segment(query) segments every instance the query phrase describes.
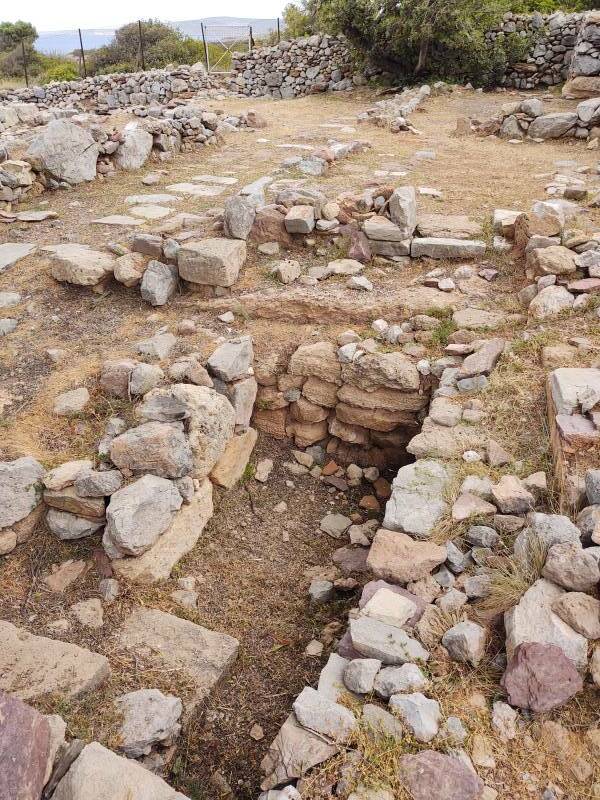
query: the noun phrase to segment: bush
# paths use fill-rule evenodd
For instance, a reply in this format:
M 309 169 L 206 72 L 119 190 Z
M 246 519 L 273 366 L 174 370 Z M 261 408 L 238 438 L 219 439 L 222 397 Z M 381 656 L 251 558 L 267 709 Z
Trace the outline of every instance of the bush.
M 477 0 L 336 0 L 323 0 L 319 12 L 319 22 L 324 29 L 345 34 L 359 51 L 365 53 L 372 62 L 401 79 L 412 81 L 417 77 L 462 81 L 469 80 L 479 85 L 489 85 L 495 83 L 508 63 L 522 58 L 529 46 L 528 41 L 516 37 L 498 37 L 492 47 L 485 41 L 485 32 L 497 24 L 509 7 L 509 0 L 488 0 L 484 6 Z
M 39 83 L 44 84 L 54 81 L 66 81 L 79 80 L 81 76 L 77 63 L 71 59 L 58 55 L 48 55 L 38 54 L 38 62 L 36 65 L 36 79 Z

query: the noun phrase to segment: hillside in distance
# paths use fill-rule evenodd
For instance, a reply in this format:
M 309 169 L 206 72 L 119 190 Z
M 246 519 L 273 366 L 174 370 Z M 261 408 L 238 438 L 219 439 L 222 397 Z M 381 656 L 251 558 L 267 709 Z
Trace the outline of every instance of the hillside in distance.
M 242 38 L 247 34 L 243 29 L 252 26 L 254 37 L 261 36 L 275 29 L 277 24 L 275 19 L 242 18 L 234 17 L 212 17 L 203 19 L 179 21 L 170 23 L 192 38 L 201 38 L 201 23 L 205 24 L 207 38 L 211 41 L 217 41 L 224 38 Z M 80 47 L 77 29 L 48 32 L 40 32 L 35 46 L 40 52 L 66 54 Z M 85 50 L 94 49 L 109 43 L 114 36 L 115 28 L 82 29 L 83 46 Z

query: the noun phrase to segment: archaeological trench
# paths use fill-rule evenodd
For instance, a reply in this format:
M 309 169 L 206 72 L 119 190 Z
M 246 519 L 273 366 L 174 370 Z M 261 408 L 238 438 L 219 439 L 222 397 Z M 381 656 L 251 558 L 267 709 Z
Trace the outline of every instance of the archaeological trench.
M 371 73 L 356 71 L 344 42 L 321 35 L 240 56 L 225 83 L 189 67 L 0 92 L 0 800 L 317 800 L 575 800 L 600 797 L 600 448 L 600 19 L 593 13 L 505 18 L 503 31 L 537 30 L 536 49 L 491 92 L 439 83 L 381 95 Z

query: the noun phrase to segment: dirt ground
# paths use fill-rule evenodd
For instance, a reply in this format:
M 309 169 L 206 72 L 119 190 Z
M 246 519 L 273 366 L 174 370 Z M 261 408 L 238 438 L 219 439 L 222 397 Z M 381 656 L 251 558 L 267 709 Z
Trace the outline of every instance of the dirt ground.
M 217 492 L 215 513 L 195 550 L 179 566 L 172 580 L 151 591 L 130 586 L 107 613 L 106 630 L 114 630 L 132 606 L 140 604 L 162 608 L 240 639 L 240 656 L 231 674 L 189 726 L 169 776 L 176 786 L 197 800 L 217 797 L 206 781 L 218 769 L 240 800 L 256 799 L 260 777 L 259 763 L 302 686 L 315 680 L 329 653 L 327 646 L 321 658 L 307 657 L 303 649 L 329 622 L 341 622 L 357 598 L 319 608 L 308 604 L 309 568 L 330 565 L 330 554 L 339 544 L 318 531 L 318 522 L 330 510 L 353 511 L 360 496 L 336 494 L 309 476 L 293 477 L 286 468 L 291 446 L 261 437 L 252 461 L 270 457 L 277 465 L 266 487 L 250 479 L 229 493 Z M 138 293 L 115 283 L 102 295 L 53 281 L 43 255 L 32 255 L 0 276 L 0 291 L 21 291 L 23 303 L 5 313 L 20 319 L 16 333 L 0 339 L 0 460 L 31 454 L 48 467 L 92 453 L 107 418 L 123 409 L 97 394 L 96 377 L 102 360 L 132 354 L 132 345 L 166 325 L 172 330 L 184 318 L 196 319 L 200 333 L 178 339 L 178 352 L 209 351 L 229 329 L 215 317 L 229 306 L 237 312 L 234 330 L 253 335 L 259 357 L 274 349 L 289 351 L 312 335 L 329 336 L 351 327 L 363 333 L 378 315 L 396 323 L 406 318 L 414 279 L 433 266 L 419 263 L 405 269 L 380 264 L 364 270 L 376 289 L 367 296 L 351 292 L 339 281 L 294 290 L 278 287 L 266 273 L 270 260 L 251 247 L 244 273 L 229 298 L 209 302 L 187 290 L 158 311 L 142 302 Z M 300 151 L 276 146 L 282 144 L 325 144 L 330 138 L 367 140 L 372 149 L 334 165 L 327 176 L 315 181 L 331 200 L 341 191 L 359 190 L 374 180 L 374 170 L 407 171 L 407 177 L 390 181 L 440 189 L 444 199 L 419 198 L 420 211 L 467 214 L 488 232 L 493 208 L 528 209 L 534 200 L 545 198 L 545 187 L 560 161 L 575 160 L 580 167 L 595 167 L 599 156 L 577 140 L 512 145 L 500 139 L 453 136 L 458 116 L 487 117 L 500 105 L 521 96 L 514 91 L 483 94 L 464 90 L 432 99 L 410 119 L 422 133 L 420 137 L 356 123 L 356 116 L 378 98 L 367 90 L 349 94 L 329 94 L 284 101 L 244 100 L 208 101 L 207 106 L 234 113 L 254 106 L 268 120 L 266 129 L 233 134 L 221 147 L 180 154 L 170 163 L 149 165 L 137 173 L 119 173 L 104 181 L 40 197 L 22 208 L 51 208 L 59 219 L 36 224 L 0 225 L 0 241 L 30 241 L 42 245 L 71 241 L 102 247 L 113 241 L 127 242 L 128 231 L 91 224 L 94 218 L 126 211 L 126 195 L 161 192 L 164 186 L 204 173 L 236 176 L 239 186 L 275 171 L 283 159 Z M 0 617 L 48 636 L 49 623 L 65 616 L 71 603 L 96 594 L 99 574 L 93 554 L 100 542 L 95 538 L 62 544 L 43 530 L 0 564 Z M 484 395 L 490 433 L 534 469 L 549 469 L 549 448 L 543 408 L 542 345 L 584 335 L 600 347 L 600 320 L 591 312 L 536 328 L 533 340 L 495 373 Z M 57 706 L 69 724 L 70 733 L 111 743 L 116 723 L 106 701 L 128 687 L 144 685 L 144 675 L 131 674 L 127 664 L 113 662 L 114 675 L 105 692 L 81 702 Z M 474 286 L 472 297 L 480 307 L 520 312 L 515 293 L 527 283 L 521 267 L 506 256 L 491 258 L 501 271 L 497 283 Z M 515 776 L 527 769 L 554 776 L 555 765 L 540 761 L 539 752 L 504 752 L 500 798 L 532 797 Z M 59 598 L 45 593 L 39 580 L 51 564 L 82 557 L 92 564 L 84 579 Z M 454 673 L 444 709 L 459 709 L 476 689 L 493 698 L 498 687 L 483 669 L 480 674 Z M 78 420 L 58 419 L 51 414 L 53 400 L 61 391 L 87 384 L 93 395 L 93 413 Z M 169 598 L 180 575 L 199 579 L 198 611 L 183 611 Z M 93 633 L 75 624 L 66 634 L 54 634 L 112 656 L 108 632 Z M 220 205 L 230 190 L 217 199 L 184 199 L 176 209 L 200 213 Z M 584 699 L 564 714 L 574 728 L 595 718 Z M 328 258 L 300 245 L 289 255 L 311 265 L 323 264 Z M 159 186 L 143 187 L 140 178 L 155 167 L 167 171 Z M 56 366 L 45 355 L 48 348 L 65 348 L 68 357 Z M 514 339 L 528 326 L 524 320 L 500 332 Z M 572 108 L 575 104 L 556 97 L 547 104 L 558 111 Z M 249 735 L 254 723 L 264 728 L 264 738 L 256 741 Z M 320 126 L 327 124 L 354 126 L 354 134 Z M 278 517 L 272 510 L 281 501 L 288 503 L 287 513 Z M 583 355 L 580 363 L 596 363 L 595 349 Z M 422 150 L 435 150 L 434 160 L 415 157 Z M 574 784 L 573 798 L 588 797 L 579 784 Z M 600 211 L 589 211 L 590 224 L 600 224 Z M 442 354 L 438 344 L 430 354 Z

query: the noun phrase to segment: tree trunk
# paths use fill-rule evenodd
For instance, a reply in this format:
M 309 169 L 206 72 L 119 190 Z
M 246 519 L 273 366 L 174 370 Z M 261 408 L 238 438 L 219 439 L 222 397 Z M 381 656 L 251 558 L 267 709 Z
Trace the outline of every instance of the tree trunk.
M 418 61 L 413 74 L 417 75 L 421 73 L 425 70 L 427 61 L 430 41 L 428 36 L 425 36 L 421 41 L 420 45 Z

